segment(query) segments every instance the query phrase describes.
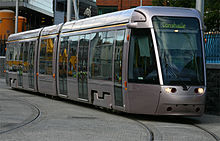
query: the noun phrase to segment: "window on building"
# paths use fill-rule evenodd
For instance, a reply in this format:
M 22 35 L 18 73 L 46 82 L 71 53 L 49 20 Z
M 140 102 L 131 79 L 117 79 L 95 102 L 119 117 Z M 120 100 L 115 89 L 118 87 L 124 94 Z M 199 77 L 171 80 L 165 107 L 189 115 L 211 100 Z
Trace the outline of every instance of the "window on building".
M 56 11 L 61 11 L 61 12 L 65 11 L 66 7 L 66 1 L 62 1 L 64 2 L 57 2 L 56 5 Z

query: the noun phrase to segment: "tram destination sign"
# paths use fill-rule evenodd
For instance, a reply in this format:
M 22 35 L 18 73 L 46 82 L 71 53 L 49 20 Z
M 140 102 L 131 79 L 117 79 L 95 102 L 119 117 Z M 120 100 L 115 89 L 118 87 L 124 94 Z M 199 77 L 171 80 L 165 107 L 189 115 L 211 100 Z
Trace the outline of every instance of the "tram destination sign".
M 186 24 L 180 23 L 182 24 L 174 24 L 176 23 L 171 24 L 167 23 L 164 23 L 160 25 L 160 28 L 170 28 L 181 29 L 185 29 L 186 28 Z
M 186 17 L 166 17 L 156 16 L 152 18 L 153 23 L 154 27 L 154 28 L 159 29 L 170 29 L 187 30 L 199 30 L 199 23 L 198 19 L 194 18 Z

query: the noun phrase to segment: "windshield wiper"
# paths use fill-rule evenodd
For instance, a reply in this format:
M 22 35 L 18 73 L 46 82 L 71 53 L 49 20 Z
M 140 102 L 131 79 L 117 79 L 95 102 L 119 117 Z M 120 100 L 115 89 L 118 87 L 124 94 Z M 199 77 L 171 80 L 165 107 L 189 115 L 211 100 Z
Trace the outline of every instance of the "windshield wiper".
M 166 63 L 166 66 L 165 66 L 168 71 L 169 69 L 169 72 L 173 74 L 178 81 L 178 83 L 182 86 L 184 91 L 186 91 L 190 88 L 187 88 L 187 85 L 183 82 L 179 76 L 180 75 L 176 75 L 178 74 L 174 72 L 176 71 L 174 71 L 172 66 L 169 65 L 171 64 Z

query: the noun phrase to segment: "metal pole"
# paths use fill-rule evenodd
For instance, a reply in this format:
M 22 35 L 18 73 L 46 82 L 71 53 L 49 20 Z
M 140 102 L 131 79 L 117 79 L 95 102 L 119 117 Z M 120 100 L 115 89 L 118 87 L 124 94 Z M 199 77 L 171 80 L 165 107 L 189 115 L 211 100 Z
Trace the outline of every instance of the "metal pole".
M 68 23 L 71 19 L 71 0 L 67 0 L 67 16 L 66 17 Z
M 16 0 L 16 11 L 15 24 L 15 33 L 19 32 L 18 31 L 18 6 L 19 2 L 20 1 Z
M 140 0 L 140 6 L 142 6 L 142 0 Z
M 78 20 L 79 19 L 79 15 L 77 7 L 77 4 L 76 0 L 73 0 L 74 8 L 75 16 L 75 20 Z
M 201 12 L 201 16 L 203 20 L 204 12 L 204 0 L 196 0 L 196 9 Z

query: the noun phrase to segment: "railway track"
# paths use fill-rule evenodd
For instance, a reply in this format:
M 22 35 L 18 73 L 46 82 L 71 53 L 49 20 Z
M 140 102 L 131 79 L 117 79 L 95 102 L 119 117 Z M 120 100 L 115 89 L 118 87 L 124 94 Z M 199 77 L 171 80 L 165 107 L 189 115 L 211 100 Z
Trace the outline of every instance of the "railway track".
M 200 126 L 193 123 L 192 124 L 192 125 L 202 130 L 212 136 L 216 141 L 220 141 L 220 137 L 219 137 L 215 134 L 213 132 L 209 131 L 206 129 Z
M 5 98 L 1 98 L 0 101 L 5 102 L 3 101 L 7 102 L 11 103 L 10 102 L 19 104 L 27 107 L 31 110 L 31 114 L 24 120 L 19 123 L 16 124 L 12 126 L 9 127 L 11 128 L 2 128 L 2 130 L 0 130 L 0 134 L 8 133 L 8 132 L 18 129 L 27 125 L 33 122 L 38 119 L 41 115 L 41 112 L 39 108 L 35 105 L 27 101 L 18 99 L 16 98 L 10 97 L 5 95 L 4 94 Z
M 152 128 L 148 127 L 149 126 L 145 124 L 138 120 L 134 119 L 131 119 L 136 122 L 143 128 L 147 130 L 147 133 L 148 131 L 150 136 L 149 137 L 149 141 L 154 141 L 154 132 L 150 129 Z
M 129 117 L 128 115 L 128 118 L 134 121 L 145 129 L 149 134 L 150 135 L 148 139 L 150 141 L 158 140 L 170 140 L 171 138 L 176 139 L 174 138 L 182 139 L 183 141 L 188 139 L 184 139 L 184 135 L 181 135 L 181 132 L 183 132 L 187 130 L 192 130 L 192 134 L 194 134 L 198 133 L 203 134 L 204 138 L 202 139 L 206 141 L 206 139 L 207 139 L 211 141 L 220 141 L 220 137 L 218 136 L 214 133 L 206 129 L 199 125 L 194 123 L 194 121 L 190 120 L 187 118 L 176 118 L 178 119 L 163 117 L 156 117 L 147 116 L 142 117 L 138 115 L 137 117 L 132 117 L 134 116 Z M 172 138 L 172 132 L 166 131 L 165 130 L 163 127 L 165 125 L 159 126 L 157 126 L 161 124 L 165 124 L 167 130 L 172 129 L 171 131 L 176 127 L 182 128 L 179 132 L 180 137 L 175 137 L 175 134 Z M 162 134 L 166 132 L 169 133 L 169 138 L 167 139 L 167 135 L 164 134 Z M 198 139 L 196 136 L 194 139 L 192 137 L 191 140 Z M 192 128 L 194 127 L 198 129 L 196 129 Z M 205 135 L 208 134 L 209 136 Z M 175 125 L 178 124 L 177 126 Z M 180 126 L 182 125 L 183 127 Z

